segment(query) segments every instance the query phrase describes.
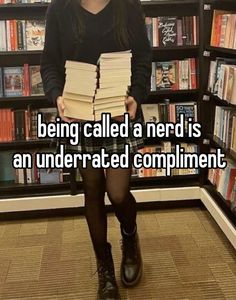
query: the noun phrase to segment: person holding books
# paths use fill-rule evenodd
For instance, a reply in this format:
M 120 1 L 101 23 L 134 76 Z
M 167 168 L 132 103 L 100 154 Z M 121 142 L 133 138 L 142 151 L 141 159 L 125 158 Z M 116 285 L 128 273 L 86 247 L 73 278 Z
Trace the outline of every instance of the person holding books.
M 131 73 L 131 83 L 128 95 L 124 100 L 132 122 L 143 122 L 141 107 L 141 101 L 145 101 L 150 89 L 151 67 L 152 58 L 150 45 L 147 36 L 144 18 L 139 0 L 53 0 L 48 8 L 46 18 L 46 25 L 45 44 L 41 59 L 41 73 L 45 94 L 57 107 L 61 118 L 68 123 L 72 120 L 64 116 L 65 105 L 62 96 L 65 83 L 65 62 L 69 60 L 95 64 L 102 53 L 106 53 L 130 50 L 132 54 Z M 106 191 L 120 223 L 122 244 L 121 281 L 126 286 L 133 286 L 140 280 L 142 272 L 142 261 L 136 221 L 136 202 L 130 191 L 130 181 L 132 169 L 105 169 L 93 169 L 89 164 L 86 169 L 80 169 L 82 177 L 85 196 L 85 213 L 97 261 L 99 285 L 98 292 L 98 299 L 121 299 L 116 281 L 110 243 L 107 242 L 107 219 L 104 201 L 104 196 Z M 105 147 L 108 153 L 123 153 L 124 143 L 129 143 L 131 153 L 135 153 L 144 146 L 143 139 L 131 136 L 127 138 L 82 138 L 80 145 L 72 150 L 92 153 L 100 151 L 101 147 Z M 123 117 L 113 117 L 112 122 L 120 122 Z

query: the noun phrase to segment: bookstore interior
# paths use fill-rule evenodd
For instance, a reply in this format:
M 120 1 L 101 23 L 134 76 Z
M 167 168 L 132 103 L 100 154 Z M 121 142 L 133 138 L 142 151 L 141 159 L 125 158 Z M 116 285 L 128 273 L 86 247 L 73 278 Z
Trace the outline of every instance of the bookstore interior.
M 232 249 L 236 249 L 236 0 L 147 0 L 141 2 L 145 18 L 147 34 L 152 50 L 152 72 L 148 99 L 141 106 L 145 124 L 176 124 L 184 118 L 201 125 L 201 134 L 179 135 L 171 129 L 169 135 L 148 134 L 145 138 L 145 147 L 139 150 L 137 158 L 146 157 L 146 165 L 133 166 L 131 182 L 132 192 L 136 198 L 139 213 L 154 211 L 171 213 L 178 209 L 201 209 L 206 211 Z M 59 221 L 58 217 L 72 218 L 83 214 L 83 203 L 82 180 L 78 168 L 72 168 L 70 164 L 48 170 L 46 164 L 40 168 L 40 161 L 56 148 L 55 139 L 45 134 L 40 137 L 38 133 L 38 115 L 43 124 L 56 124 L 58 109 L 45 97 L 40 70 L 40 59 L 44 44 L 46 22 L 45 16 L 50 0 L 0 0 L 0 213 L 3 224 L 20 220 L 22 224 L 41 218 Z M 130 81 L 131 52 L 127 51 L 102 54 L 99 59 L 99 89 L 97 81 L 98 66 L 68 60 L 65 65 L 66 79 L 63 95 L 65 106 L 65 116 L 92 121 L 101 121 L 103 112 L 109 112 L 112 117 L 124 114 L 126 110 L 125 104 L 122 99 L 126 94 Z M 203 167 L 190 164 L 181 168 L 176 165 L 166 174 L 166 168 L 148 166 L 149 154 L 163 154 L 167 160 L 168 155 L 177 151 L 177 145 L 192 157 L 222 153 L 226 162 L 223 169 L 214 164 Z M 15 246 L 0 246 L 0 295 L 0 299 L 83 299 L 70 297 L 23 297 L 21 292 L 9 294 L 1 286 L 5 276 L 1 269 L 8 268 L 4 263 L 3 248 Z M 195 297 L 186 287 L 186 295 L 177 290 L 177 296 L 161 297 L 144 293 L 140 296 L 133 291 L 125 299 L 216 299 L 216 295 L 202 297 Z M 14 168 L 13 159 L 17 153 L 26 158 L 31 158 L 31 165 Z M 236 299 L 235 291 L 229 289 L 228 294 L 217 299 Z M 236 283 L 235 255 L 230 267 L 235 276 L 231 283 Z M 8 290 L 15 281 L 13 273 L 8 279 Z M 85 81 L 84 85 L 78 86 L 75 79 Z M 4 235 L 0 224 L 0 242 Z M 14 232 L 13 228 L 8 230 L 9 235 Z M 106 199 L 108 212 L 111 207 Z M 24 291 L 32 286 L 24 286 Z M 28 276 L 36 278 L 34 273 Z M 164 293 L 160 286 L 160 295 Z M 28 270 L 24 264 L 23 269 Z

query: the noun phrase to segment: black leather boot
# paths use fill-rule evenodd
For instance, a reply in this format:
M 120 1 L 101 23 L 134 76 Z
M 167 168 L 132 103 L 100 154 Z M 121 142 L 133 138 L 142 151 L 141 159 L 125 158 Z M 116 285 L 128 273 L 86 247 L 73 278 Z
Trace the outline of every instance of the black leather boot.
M 111 246 L 108 242 L 107 245 L 106 254 L 106 258 L 101 260 L 97 258 L 97 266 L 98 276 L 99 286 L 97 295 L 97 299 L 100 300 L 120 300 L 120 297 L 118 287 L 116 281 L 115 275 L 114 266 L 111 250 Z
M 139 242 L 139 238 L 136 229 L 135 232 L 131 235 L 126 235 L 121 228 L 122 240 L 122 252 L 121 273 L 121 280 L 123 284 L 127 287 L 136 285 L 139 281 L 141 277 L 142 273 L 142 260 Z

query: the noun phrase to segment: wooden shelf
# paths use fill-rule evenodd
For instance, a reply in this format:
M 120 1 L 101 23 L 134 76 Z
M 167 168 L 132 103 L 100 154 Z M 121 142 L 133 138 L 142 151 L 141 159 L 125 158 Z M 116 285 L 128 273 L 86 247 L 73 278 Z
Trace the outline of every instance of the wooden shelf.
M 181 59 L 187 58 L 198 57 L 199 51 L 199 46 L 175 46 L 171 47 L 154 47 L 152 48 L 153 56 L 153 60 L 156 61 L 166 60 Z
M 144 6 L 161 5 L 179 5 L 184 4 L 182 5 L 191 4 L 197 4 L 198 2 L 198 0 L 157 0 L 151 1 L 152 0 L 148 1 L 141 1 L 141 4 Z
M 219 54 L 224 55 L 228 55 L 228 54 L 232 56 L 236 56 L 236 49 L 232 49 L 217 47 L 209 46 L 205 48 L 209 51 L 215 52 L 218 56 Z
M 28 50 L 20 50 L 18 51 L 0 51 L 0 57 L 3 56 L 17 56 L 22 55 L 20 56 L 36 55 L 41 55 L 42 51 L 43 50 L 26 51 Z
M 40 140 L 31 140 L 25 141 L 27 140 L 18 141 L 4 142 L 0 142 L 0 151 L 3 151 L 15 149 L 28 149 L 26 150 L 33 148 L 49 147 L 51 142 L 51 140 L 49 139 L 42 140 L 42 139 Z
M 0 97 L 0 102 L 3 103 L 1 102 L 17 101 L 38 101 L 47 100 L 46 96 L 42 95 L 38 95 L 40 96 L 27 96 L 11 97 Z
M 53 104 L 49 101 L 47 100 L 46 96 L 26 96 L 22 97 L 6 97 L 0 98 L 0 108 L 9 108 L 22 109 L 27 108 L 28 105 L 31 105 L 32 108 L 40 107 L 53 107 Z
M 209 182 L 208 183 L 208 184 L 204 186 L 203 186 L 208 192 L 212 197 L 216 203 L 221 209 L 222 210 L 233 225 L 236 226 L 236 213 L 235 213 L 231 210 L 230 206 L 222 196 L 219 192 L 217 192 L 215 187 Z
M 32 4 L 28 3 L 19 3 L 15 4 L 1 4 L 0 7 L 0 11 L 2 10 L 6 10 L 11 9 L 11 10 L 16 8 L 17 9 L 22 9 L 20 8 L 26 9 L 39 8 L 43 9 L 47 8 L 49 3 L 30 3 Z
M 167 99 L 171 102 L 169 103 L 182 102 L 193 101 L 197 101 L 199 96 L 199 89 L 195 89 L 193 90 L 178 90 L 172 91 L 174 90 L 169 90 L 151 91 L 150 93 L 147 100 L 146 99 L 145 103 L 165 103 Z
M 193 89 L 191 90 L 165 90 L 151 91 L 149 97 L 151 96 L 168 95 L 186 95 L 188 94 L 195 95 L 199 93 L 199 89 Z
M 220 99 L 219 97 L 215 95 L 210 92 L 206 92 L 205 94 L 210 96 L 212 100 L 213 99 L 215 101 L 216 105 L 223 106 L 228 106 L 236 109 L 236 105 L 230 103 L 225 100 Z
M 0 199 L 23 197 L 30 197 L 57 195 L 70 194 L 70 183 L 68 182 L 61 183 L 55 184 L 17 184 L 13 182 L 5 183 L 1 182 L 0 185 Z M 179 187 L 194 186 L 198 186 L 199 182 L 198 179 L 199 175 L 178 175 L 180 176 L 162 177 L 150 177 L 142 178 L 132 177 L 131 182 L 131 188 L 135 190 L 136 189 L 147 189 L 156 187 L 158 188 Z M 82 182 L 77 182 L 77 193 L 83 193 L 82 186 Z
M 236 154 L 233 150 L 227 149 L 224 143 L 217 137 L 211 134 L 208 134 L 207 137 L 210 141 L 212 146 L 216 148 L 221 148 L 222 150 L 226 155 L 228 157 L 236 162 Z

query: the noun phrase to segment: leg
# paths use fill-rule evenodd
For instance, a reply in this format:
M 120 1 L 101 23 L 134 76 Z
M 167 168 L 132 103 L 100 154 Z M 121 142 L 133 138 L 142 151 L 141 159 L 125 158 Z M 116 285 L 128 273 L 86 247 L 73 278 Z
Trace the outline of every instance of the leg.
M 106 185 L 108 196 L 110 200 L 114 207 L 116 215 L 121 224 L 122 244 L 121 280 L 125 286 L 132 286 L 136 284 L 140 280 L 142 273 L 142 261 L 136 224 L 136 202 L 130 191 L 130 186 L 131 170 L 123 169 L 108 169 L 107 172 Z
M 105 181 L 104 170 L 100 169 L 93 169 L 89 163 L 86 169 L 80 167 L 80 171 L 83 181 L 83 185 L 85 196 L 85 213 L 94 249 L 96 254 L 99 285 L 97 298 L 100 300 L 113 299 L 120 299 L 119 293 L 115 277 L 114 265 L 111 250 L 111 245 L 107 241 L 107 219 L 104 201 L 105 189 Z
M 116 215 L 125 232 L 131 233 L 135 230 L 136 224 L 136 202 L 133 196 L 130 191 L 130 181 L 132 169 L 120 169 L 122 168 L 115 169 L 109 168 L 106 172 L 106 188 L 108 196 L 115 210 Z
M 105 246 L 107 242 L 107 219 L 104 201 L 105 189 L 105 180 L 104 171 L 101 169 L 93 169 L 89 163 L 86 169 L 79 167 L 83 182 L 83 186 L 85 197 L 85 214 L 91 237 L 96 256 L 103 258 L 105 254 L 104 253 Z

